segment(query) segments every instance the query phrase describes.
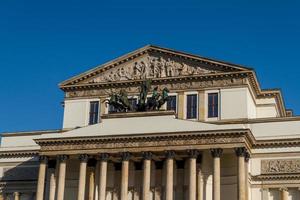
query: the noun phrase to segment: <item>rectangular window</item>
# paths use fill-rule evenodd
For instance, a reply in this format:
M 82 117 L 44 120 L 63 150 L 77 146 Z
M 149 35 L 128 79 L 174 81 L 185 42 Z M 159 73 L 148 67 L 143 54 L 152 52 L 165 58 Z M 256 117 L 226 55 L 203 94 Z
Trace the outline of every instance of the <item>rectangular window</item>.
M 131 106 L 134 112 L 136 110 L 137 106 L 137 98 L 130 98 L 128 99 Z
M 208 118 L 213 118 L 218 117 L 218 112 L 219 108 L 218 103 L 218 93 L 209 93 L 208 96 Z
M 108 113 L 112 113 L 117 112 L 117 108 L 116 110 L 114 106 L 109 104 L 108 109 Z
M 98 123 L 99 113 L 99 102 L 97 101 L 93 101 L 91 102 L 90 103 L 89 121 L 89 125 L 95 124 Z
M 186 115 L 187 113 L 186 118 L 189 119 L 196 119 L 197 117 L 197 94 L 190 94 L 192 95 L 187 95 L 187 102 Z
M 177 105 L 176 98 L 177 100 L 176 96 L 169 96 L 169 98 L 167 102 L 167 110 L 172 110 L 176 112 Z

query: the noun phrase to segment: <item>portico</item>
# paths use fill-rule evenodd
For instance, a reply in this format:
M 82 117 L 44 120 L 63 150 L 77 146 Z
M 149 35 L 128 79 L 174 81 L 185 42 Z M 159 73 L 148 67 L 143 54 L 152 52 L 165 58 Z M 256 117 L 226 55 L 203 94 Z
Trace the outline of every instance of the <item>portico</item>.
M 120 188 L 118 188 L 115 195 L 120 195 L 120 199 L 124 200 L 128 200 L 128 183 L 130 178 L 129 173 L 129 164 L 132 162 L 143 162 L 143 179 L 142 192 L 138 194 L 139 199 L 150 199 L 152 191 L 150 186 L 151 180 L 151 162 L 156 162 L 151 158 L 162 160 L 165 164 L 166 170 L 162 176 L 165 176 L 165 190 L 160 194 L 162 198 L 171 199 L 175 198 L 176 192 L 174 190 L 174 174 L 176 174 L 176 167 L 174 167 L 174 163 L 176 163 L 177 159 L 186 159 L 188 163 L 188 178 L 189 182 L 188 187 L 188 200 L 195 200 L 197 192 L 200 196 L 202 189 L 197 186 L 196 165 L 196 160 L 200 154 L 200 151 L 194 149 L 192 150 L 176 152 L 176 151 L 156 152 L 161 156 L 156 157 L 152 152 L 142 152 L 141 154 L 137 153 L 132 154 L 128 152 L 123 152 L 119 154 L 103 154 L 95 155 L 79 154 L 77 159 L 80 161 L 79 182 L 78 187 L 77 199 L 84 199 L 85 193 L 85 189 L 88 183 L 86 180 L 85 176 L 87 172 L 86 165 L 87 161 L 87 157 L 93 158 L 97 158 L 100 167 L 95 170 L 99 170 L 99 183 L 94 184 L 99 185 L 98 189 L 99 199 L 105 199 L 106 195 L 107 175 L 107 162 L 115 162 L 112 160 L 119 160 L 122 164 L 120 184 Z M 221 180 L 220 167 L 221 163 L 219 161 L 221 156 L 222 149 L 210 149 L 214 161 L 213 164 L 213 194 L 214 200 L 220 199 L 221 191 L 221 187 L 220 178 Z M 58 185 L 57 194 L 53 193 L 56 191 L 50 189 L 49 197 L 57 195 L 58 199 L 63 199 L 65 188 L 64 184 L 66 175 L 66 166 L 67 160 L 60 160 L 57 167 L 59 168 Z M 246 190 L 245 183 L 240 182 L 241 176 L 246 177 L 245 173 L 242 174 L 241 171 L 245 172 L 245 165 L 239 165 L 238 169 L 239 169 L 238 177 L 239 181 L 239 199 L 246 199 Z M 46 173 L 45 162 L 41 160 L 40 166 L 39 181 L 43 181 L 43 174 Z M 57 159 L 65 158 L 76 159 L 76 156 L 59 155 Z M 42 200 L 47 197 L 38 196 L 37 200 Z M 38 190 L 38 193 L 44 193 L 44 188 Z M 241 193 L 240 191 L 242 186 L 244 187 Z M 93 199 L 97 199 L 94 195 Z M 119 189 L 120 194 L 117 194 Z M 55 157 L 49 157 L 49 159 L 53 158 Z M 243 148 L 238 148 L 242 150 Z
M 87 174 L 87 163 L 92 159 L 98 162 L 94 165 L 95 173 L 100 177 L 95 177 L 95 185 L 97 189 L 92 198 L 102 200 L 106 199 L 108 187 L 108 174 L 115 173 L 119 173 L 119 177 L 114 179 L 113 184 L 114 189 L 112 194 L 122 200 L 128 200 L 129 194 L 129 190 L 134 190 L 139 199 L 149 199 L 154 196 L 168 200 L 178 199 L 175 188 L 183 187 L 182 189 L 189 200 L 197 200 L 197 196 L 203 196 L 203 188 L 199 187 L 200 180 L 197 176 L 197 171 L 203 171 L 202 166 L 202 160 L 203 156 L 207 156 L 212 161 L 209 163 L 204 163 L 214 170 L 211 173 L 213 181 L 212 186 L 214 200 L 220 200 L 221 192 L 221 162 L 223 154 L 229 155 L 235 158 L 236 162 L 236 181 L 239 186 L 238 188 L 239 200 L 246 200 L 246 189 L 247 191 L 245 157 L 248 152 L 247 147 L 253 144 L 251 133 L 246 129 L 239 129 L 233 130 L 232 127 L 225 127 L 217 133 L 211 133 L 208 131 L 191 131 L 184 133 L 169 129 L 167 132 L 158 134 L 138 134 L 124 135 L 128 130 L 121 129 L 118 135 L 109 137 L 97 135 L 88 138 L 80 138 L 80 132 L 92 131 L 84 128 L 65 133 L 64 137 L 54 137 L 35 140 L 41 147 L 39 178 L 40 186 L 45 180 L 45 175 L 49 169 L 47 166 L 47 160 L 57 160 L 56 168 L 58 169 L 58 184 L 55 195 L 55 190 L 48 188 L 49 192 L 49 197 L 56 196 L 60 200 L 64 199 L 66 176 L 69 162 L 77 163 L 77 166 L 71 166 L 79 169 L 77 174 L 78 180 L 76 191 L 78 200 L 82 200 L 91 193 L 87 190 L 89 184 Z M 157 112 L 155 118 L 170 125 L 165 126 L 166 129 L 173 124 L 181 122 L 182 129 L 197 128 L 192 121 L 182 122 L 175 118 L 172 112 L 164 113 Z M 37 200 L 42 200 L 47 189 L 43 187 L 38 187 L 37 192 Z M 140 113 L 138 116 L 130 118 L 132 124 L 142 118 L 147 121 L 147 113 Z M 114 115 L 112 118 L 104 119 L 102 123 L 105 124 L 107 120 L 116 120 L 121 124 L 129 119 L 125 117 L 117 118 Z M 134 176 L 140 176 L 141 182 L 140 186 L 131 183 Z M 178 175 L 183 172 L 183 178 L 187 180 L 186 184 L 178 183 Z M 132 129 L 149 132 L 152 129 L 144 129 L 136 124 Z M 178 169 L 179 163 L 184 163 L 183 169 Z M 162 162 L 162 167 L 156 167 Z M 113 127 L 105 127 L 108 129 L 113 129 Z

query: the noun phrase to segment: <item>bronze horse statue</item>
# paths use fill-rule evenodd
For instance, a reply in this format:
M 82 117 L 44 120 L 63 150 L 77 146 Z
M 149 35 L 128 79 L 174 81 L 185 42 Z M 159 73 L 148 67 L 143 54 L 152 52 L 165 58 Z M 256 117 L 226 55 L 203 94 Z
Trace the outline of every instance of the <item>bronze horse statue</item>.
M 111 94 L 109 99 L 104 100 L 104 101 L 106 104 L 107 107 L 107 104 L 112 105 L 116 110 L 116 112 L 126 112 L 132 110 L 132 107 L 130 103 L 129 102 L 127 94 L 125 91 L 126 90 L 121 90 L 119 94 L 113 93 Z
M 167 102 L 169 98 L 168 94 L 169 90 L 166 88 L 163 89 L 162 94 L 159 94 L 157 90 L 158 90 L 158 87 L 155 87 L 153 91 L 152 97 L 148 99 L 147 104 L 147 110 L 160 110 L 161 106 L 165 104 L 166 100 Z

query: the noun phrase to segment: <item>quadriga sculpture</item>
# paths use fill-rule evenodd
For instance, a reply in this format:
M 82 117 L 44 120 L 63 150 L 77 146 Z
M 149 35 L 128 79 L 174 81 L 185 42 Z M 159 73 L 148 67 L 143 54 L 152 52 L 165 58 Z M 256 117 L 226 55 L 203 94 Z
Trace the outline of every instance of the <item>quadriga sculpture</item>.
M 135 111 L 140 112 L 149 111 L 160 110 L 161 106 L 165 104 L 168 101 L 169 97 L 168 95 L 169 91 L 167 88 L 164 88 L 161 94 L 158 91 L 158 87 L 155 87 L 152 92 L 152 96 L 151 97 L 147 99 L 147 96 L 150 90 L 151 86 L 151 80 L 147 80 L 143 81 L 140 87 L 140 91 L 139 98 L 138 102 L 134 110 L 133 108 L 129 101 L 128 96 L 125 90 L 121 90 L 119 94 L 113 93 L 110 95 L 110 99 L 105 100 L 106 104 L 113 106 L 115 111 L 118 112 L 122 112 Z

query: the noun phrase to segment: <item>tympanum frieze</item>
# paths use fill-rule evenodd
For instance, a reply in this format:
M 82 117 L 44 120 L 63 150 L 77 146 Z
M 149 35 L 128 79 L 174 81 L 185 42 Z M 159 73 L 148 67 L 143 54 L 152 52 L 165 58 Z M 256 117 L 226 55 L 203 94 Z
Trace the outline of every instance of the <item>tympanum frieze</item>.
M 159 82 L 153 79 L 153 83 L 152 87 L 158 87 L 158 90 L 162 91 L 164 88 L 168 88 L 171 92 L 183 90 L 194 90 L 207 88 L 212 87 L 241 86 L 239 85 L 247 84 L 248 80 L 244 77 L 232 77 L 228 76 L 228 77 L 219 78 L 215 79 L 207 77 L 200 79 L 195 78 L 188 80 L 180 79 L 169 82 L 168 80 Z M 81 89 L 77 89 L 66 91 L 66 98 L 84 97 L 101 96 L 108 96 L 112 93 L 118 93 L 122 90 L 126 91 L 129 94 L 139 94 L 139 88 L 137 87 L 141 82 L 133 83 L 132 84 L 116 83 L 113 85 L 102 85 L 101 87 L 96 85 L 92 86 L 88 89 L 84 87 Z
M 261 163 L 261 174 L 278 174 L 295 173 L 300 173 L 300 159 L 276 159 L 272 160 L 262 160 Z

